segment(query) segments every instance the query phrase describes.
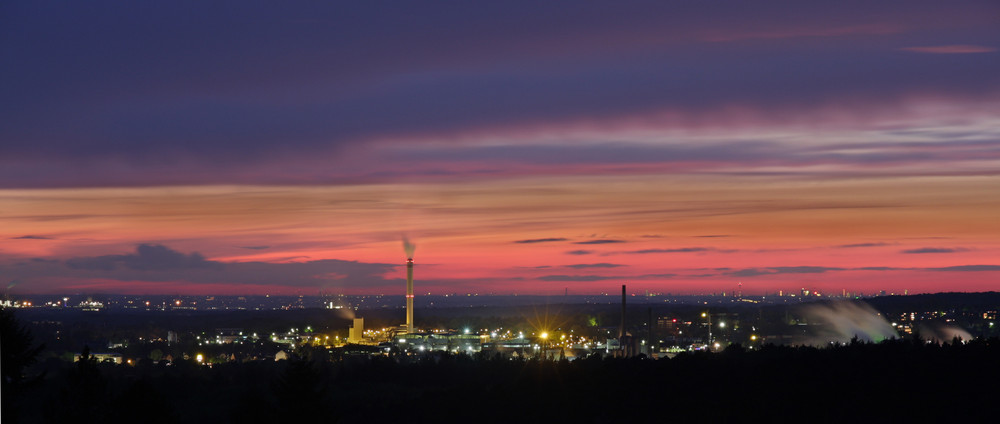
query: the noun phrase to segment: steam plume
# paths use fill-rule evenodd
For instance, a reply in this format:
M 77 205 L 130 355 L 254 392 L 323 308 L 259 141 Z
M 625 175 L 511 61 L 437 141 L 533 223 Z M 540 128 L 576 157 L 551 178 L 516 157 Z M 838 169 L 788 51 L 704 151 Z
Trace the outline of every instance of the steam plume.
M 803 317 L 808 323 L 818 325 L 812 329 L 813 334 L 797 344 L 821 346 L 831 342 L 846 343 L 856 336 L 860 341 L 879 342 L 885 339 L 897 337 L 897 333 L 887 321 L 877 313 L 875 309 L 864 303 L 840 302 L 833 302 L 826 304 L 815 304 L 804 307 L 801 311 Z
M 965 341 L 973 340 L 973 336 L 967 331 L 959 327 L 951 325 L 946 325 L 938 323 L 933 323 L 929 324 L 923 324 L 918 327 L 921 338 L 930 342 L 939 343 L 952 343 L 955 338 Z
M 404 250 L 406 254 L 407 258 L 412 258 L 414 254 L 416 246 L 415 244 L 411 243 L 407 237 L 403 235 L 402 241 Z

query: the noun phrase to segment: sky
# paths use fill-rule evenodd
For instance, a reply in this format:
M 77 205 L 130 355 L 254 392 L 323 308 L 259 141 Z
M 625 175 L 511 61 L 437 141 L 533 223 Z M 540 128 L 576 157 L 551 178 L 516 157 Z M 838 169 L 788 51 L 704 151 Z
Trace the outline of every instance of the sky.
M 415 243 L 417 293 L 574 294 L 613 292 L 623 283 L 636 292 L 687 294 L 733 292 L 741 283 L 744 295 L 808 289 L 828 293 L 986 291 L 1000 288 L 1000 4 L 994 1 L 665 1 L 343 2 L 11 1 L 0 3 L 0 280 L 8 293 L 238 294 L 405 293 L 403 238 Z

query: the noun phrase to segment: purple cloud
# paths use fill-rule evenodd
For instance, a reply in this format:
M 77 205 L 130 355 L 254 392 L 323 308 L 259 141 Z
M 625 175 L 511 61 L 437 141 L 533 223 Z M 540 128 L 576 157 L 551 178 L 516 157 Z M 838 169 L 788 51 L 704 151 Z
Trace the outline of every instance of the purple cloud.
M 585 282 L 618 279 L 622 277 L 612 276 L 588 275 L 547 275 L 545 276 L 538 277 L 539 280 L 544 281 L 552 281 L 557 282 L 570 281 Z
M 614 244 L 621 243 L 625 243 L 625 240 L 605 239 L 594 239 L 596 240 L 592 240 L 577 242 L 575 242 L 572 244 L 587 245 Z
M 833 246 L 835 248 L 847 248 L 845 249 L 853 248 L 876 247 L 885 246 L 889 244 L 885 243 L 856 243 L 854 244 L 849 244 Z
M 621 267 L 625 266 L 620 264 L 604 263 L 596 263 L 592 264 L 579 264 L 567 265 L 564 267 L 576 269 L 599 268 L 614 268 Z
M 900 253 L 909 254 L 923 254 L 946 253 L 950 253 L 963 252 L 969 250 L 964 248 L 948 248 L 928 247 L 924 247 L 926 248 L 910 249 L 901 251 Z
M 712 248 L 700 247 L 686 247 L 684 248 L 653 249 L 646 249 L 634 251 L 621 252 L 621 253 L 632 254 L 646 254 L 669 253 L 683 253 L 700 252 L 711 251 L 716 250 Z
M 94 257 L 80 257 L 68 259 L 65 264 L 71 269 L 112 271 L 121 268 L 144 271 L 157 270 L 167 270 L 199 268 L 219 269 L 223 267 L 223 263 L 206 260 L 202 255 L 196 252 L 188 254 L 184 254 L 173 250 L 162 245 L 141 244 L 136 247 L 136 252 L 132 254 L 118 255 L 109 255 Z
M 956 272 L 977 272 L 1000 271 L 1000 265 L 963 265 L 959 266 L 954 266 L 934 268 L 926 268 L 926 270 L 933 271 Z
M 987 46 L 969 45 L 941 45 L 939 46 L 905 47 L 900 49 L 905 51 L 921 53 L 944 54 L 958 54 L 981 53 L 997 52 L 997 48 Z
M 788 266 L 784 267 L 750 268 L 733 271 L 725 272 L 726 275 L 737 277 L 754 277 L 764 275 L 787 274 L 806 274 L 823 273 L 831 271 L 841 271 L 845 270 L 844 268 L 813 266 Z
M 571 165 L 687 164 L 711 171 L 717 162 L 812 164 L 819 160 L 857 164 L 904 160 L 889 153 L 860 155 L 808 150 L 760 140 L 735 140 L 715 146 L 657 146 L 613 141 L 584 145 L 567 136 L 548 145 L 461 144 L 484 134 L 510 139 L 536 130 L 558 134 L 562 128 L 613 126 L 638 119 L 676 127 L 716 127 L 720 122 L 822 120 L 827 111 L 902 111 L 908 99 L 930 97 L 953 103 L 996 100 L 1000 85 L 1000 62 L 988 50 L 1000 44 L 995 18 L 1000 8 L 995 2 L 777 2 L 751 5 L 734 0 L 709 3 L 617 2 L 612 12 L 598 2 L 505 2 L 501 4 L 466 3 L 431 6 L 399 2 L 388 8 L 366 3 L 312 3 L 279 7 L 127 3 L 100 1 L 50 7 L 33 1 L 7 5 L 1 17 L 0 60 L 11 66 L 0 67 L 0 176 L 3 187 L 42 187 L 238 183 L 334 183 L 391 179 L 406 176 L 490 175 L 505 172 L 510 161 L 525 167 L 510 172 L 557 172 Z M 428 139 L 463 148 L 421 150 Z M 947 159 L 945 152 L 917 152 L 914 158 Z M 417 156 L 409 165 L 399 163 L 403 151 Z M 458 161 L 467 167 L 441 167 Z
M 128 282 L 142 281 L 153 282 L 186 282 L 198 284 L 227 284 L 272 285 L 295 287 L 310 287 L 373 288 L 399 284 L 398 280 L 387 280 L 382 276 L 397 269 L 398 265 L 367 263 L 331 259 L 280 263 L 252 262 L 225 262 L 209 260 L 197 252 L 183 253 L 162 245 L 144 244 L 136 247 L 134 252 L 117 255 L 107 255 L 56 260 L 48 258 L 34 258 L 30 261 L 6 265 L 0 263 L 0 273 L 22 281 L 21 287 L 27 290 L 42 292 L 58 288 L 43 285 L 50 284 L 53 278 L 80 280 L 95 279 Z

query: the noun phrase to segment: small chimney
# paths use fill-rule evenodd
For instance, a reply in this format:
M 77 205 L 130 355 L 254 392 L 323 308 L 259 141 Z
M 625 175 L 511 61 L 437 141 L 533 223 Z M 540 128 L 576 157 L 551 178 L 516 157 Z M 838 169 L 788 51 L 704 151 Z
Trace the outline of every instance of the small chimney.
M 621 321 L 619 331 L 619 339 L 625 336 L 625 326 L 626 304 L 626 285 L 623 284 L 622 287 L 621 316 Z

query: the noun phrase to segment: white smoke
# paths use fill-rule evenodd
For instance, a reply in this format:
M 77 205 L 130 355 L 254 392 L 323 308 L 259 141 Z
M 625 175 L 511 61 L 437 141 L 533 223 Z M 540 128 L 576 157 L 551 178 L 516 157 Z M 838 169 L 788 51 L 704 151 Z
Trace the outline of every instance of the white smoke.
M 934 323 L 929 324 L 923 324 L 918 327 L 919 333 L 922 339 L 939 344 L 944 343 L 952 343 L 956 337 L 963 341 L 969 341 L 974 337 L 965 330 L 956 326 Z
M 849 343 L 855 336 L 859 341 L 872 342 L 879 342 L 886 339 L 897 337 L 897 333 L 889 323 L 870 305 L 860 302 L 839 301 L 822 304 L 814 304 L 803 307 L 800 312 L 803 318 L 810 326 L 810 334 L 796 344 L 819 346 L 827 345 L 831 343 Z

